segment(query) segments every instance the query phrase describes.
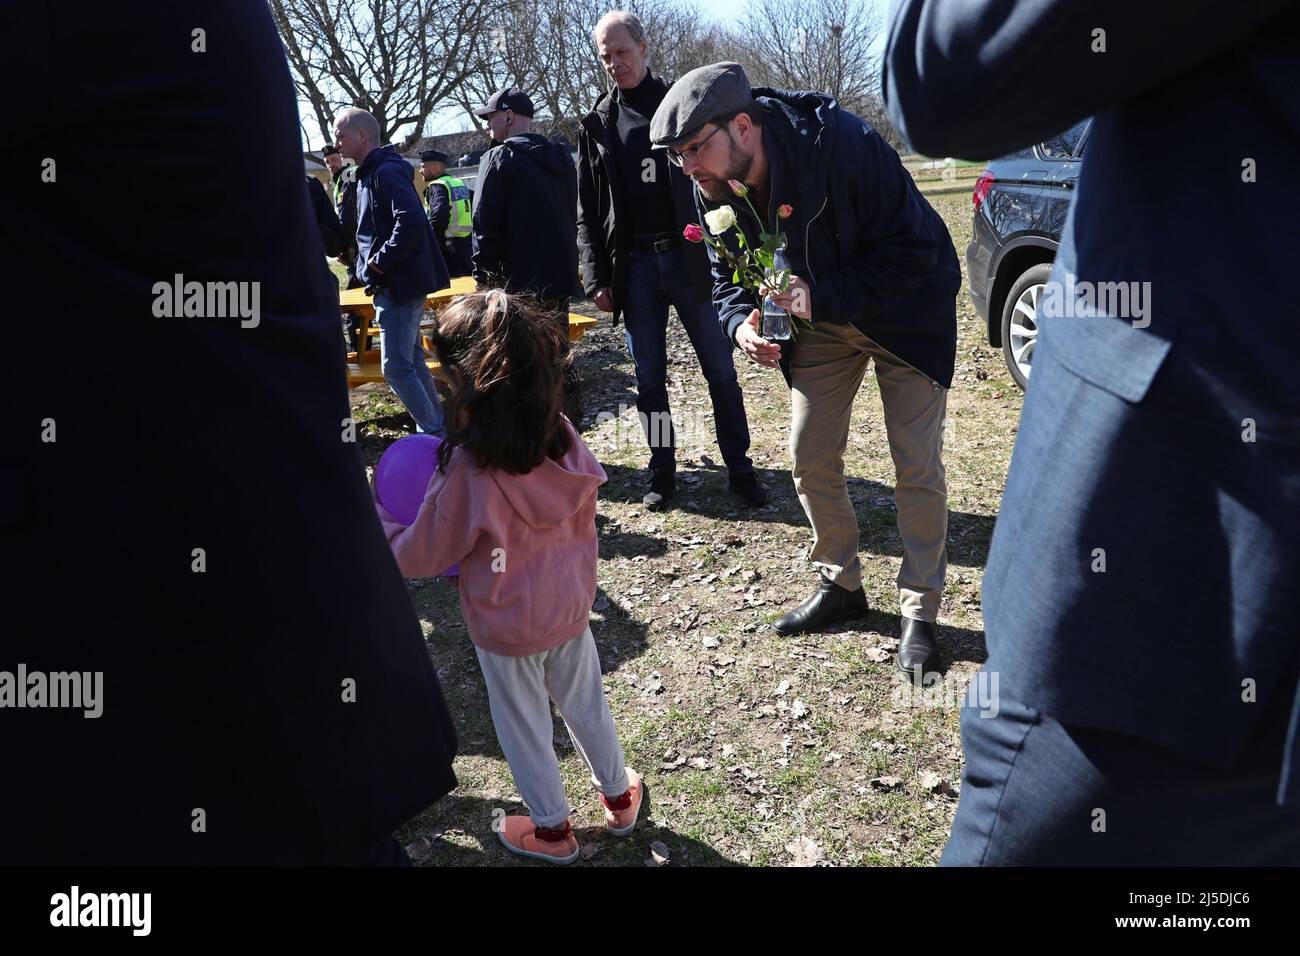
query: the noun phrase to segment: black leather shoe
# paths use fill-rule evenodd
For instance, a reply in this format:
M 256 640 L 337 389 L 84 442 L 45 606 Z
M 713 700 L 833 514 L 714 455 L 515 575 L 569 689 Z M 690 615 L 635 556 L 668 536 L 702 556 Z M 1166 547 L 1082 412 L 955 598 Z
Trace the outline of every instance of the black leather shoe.
M 652 509 L 661 507 L 675 496 L 675 475 L 671 472 L 652 472 L 651 488 L 644 496 L 642 500 L 645 507 Z
M 927 679 L 936 679 L 928 675 L 937 675 L 940 664 L 937 643 L 937 629 L 935 624 L 915 619 L 903 618 L 897 661 L 898 670 L 912 679 L 917 686 L 924 686 Z
M 729 478 L 729 484 L 730 490 L 744 501 L 751 508 L 761 507 L 767 503 L 769 499 L 768 493 L 758 481 L 754 473 L 750 472 L 737 478 Z
M 773 625 L 775 632 L 783 636 L 818 631 L 840 622 L 865 615 L 868 609 L 864 587 L 851 592 L 823 577 L 818 593 L 801 605 L 777 619 Z

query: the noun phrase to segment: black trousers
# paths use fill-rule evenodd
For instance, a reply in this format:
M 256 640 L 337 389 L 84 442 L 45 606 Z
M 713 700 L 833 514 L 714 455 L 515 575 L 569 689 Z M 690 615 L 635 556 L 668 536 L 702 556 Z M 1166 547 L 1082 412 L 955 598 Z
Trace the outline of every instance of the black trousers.
M 353 865 L 367 867 L 408 867 L 412 866 L 411 860 L 405 851 L 395 838 L 388 836 L 378 841 L 360 855 Z
M 472 275 L 473 271 L 472 252 L 472 240 L 468 237 L 443 238 L 441 249 L 449 274 L 452 278 Z
M 564 377 L 563 408 L 565 414 L 577 431 L 581 432 L 584 412 L 582 382 L 576 365 L 571 363 L 566 366 Z M 539 304 L 548 314 L 552 315 L 563 332 L 564 340 L 564 356 L 570 356 L 569 325 L 568 321 L 569 309 L 569 299 L 542 299 Z

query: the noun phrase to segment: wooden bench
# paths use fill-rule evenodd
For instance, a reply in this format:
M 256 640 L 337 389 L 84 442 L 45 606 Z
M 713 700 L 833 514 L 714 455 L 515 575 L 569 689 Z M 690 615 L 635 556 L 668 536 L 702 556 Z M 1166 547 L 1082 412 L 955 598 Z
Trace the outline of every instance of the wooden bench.
M 384 381 L 381 366 L 381 353 L 377 346 L 380 331 L 374 320 L 372 306 L 370 316 L 362 316 L 358 333 L 359 352 L 349 352 L 347 357 L 348 387 L 353 388 L 367 383 Z M 575 342 L 582 338 L 586 331 L 597 324 L 598 319 L 574 313 L 569 313 L 568 320 L 569 341 Z M 431 372 L 437 375 L 441 366 L 432 349 L 426 336 L 433 323 L 433 319 L 426 319 L 422 324 L 422 346 L 428 357 L 427 364 Z

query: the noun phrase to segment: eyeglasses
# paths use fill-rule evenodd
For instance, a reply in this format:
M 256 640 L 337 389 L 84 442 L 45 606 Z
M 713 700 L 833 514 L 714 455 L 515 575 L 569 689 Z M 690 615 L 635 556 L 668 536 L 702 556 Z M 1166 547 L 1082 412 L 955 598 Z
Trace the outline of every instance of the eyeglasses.
M 681 168 L 688 157 L 694 161 L 698 161 L 699 150 L 711 137 L 725 127 L 715 126 L 714 130 L 701 140 L 694 146 L 681 151 L 666 149 L 668 161 Z

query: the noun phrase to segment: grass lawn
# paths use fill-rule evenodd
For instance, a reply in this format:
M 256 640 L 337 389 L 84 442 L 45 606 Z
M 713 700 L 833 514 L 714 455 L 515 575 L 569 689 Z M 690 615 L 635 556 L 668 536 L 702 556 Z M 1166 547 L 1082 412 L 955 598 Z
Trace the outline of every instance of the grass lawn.
M 930 865 L 938 859 L 954 811 L 961 767 L 957 696 L 985 658 L 979 587 L 1022 403 L 997 351 L 987 346 L 982 322 L 963 291 L 959 299 L 957 371 L 949 402 L 945 457 L 949 487 L 949 572 L 940 619 L 948 695 L 931 694 L 921 707 L 900 699 L 892 670 L 898 631 L 897 574 L 901 551 L 892 499 L 893 475 L 875 378 L 869 373 L 857 398 L 845 466 L 859 518 L 862 563 L 872 614 L 854 628 L 790 639 L 773 634 L 770 621 L 811 594 L 817 577 L 804 558 L 812 537 L 789 476 L 789 394 L 779 373 L 762 369 L 736 354 L 752 432 L 752 456 L 773 501 L 758 513 L 744 510 L 730 494 L 713 434 L 708 389 L 676 317 L 670 321 L 670 396 L 674 408 L 692 420 L 678 440 L 679 493 L 672 511 L 648 514 L 641 506 L 648 455 L 634 413 L 610 420 L 635 402 L 635 378 L 622 335 L 605 321 L 577 346 L 577 360 L 586 386 L 587 442 L 610 475 L 600 494 L 598 594 L 591 621 L 604 664 L 606 690 L 630 765 L 646 776 L 649 794 L 638 829 L 625 840 L 608 836 L 586 771 L 557 716 L 554 735 L 587 865 Z M 400 837 L 420 865 L 528 865 L 504 851 L 492 829 L 494 811 L 524 812 L 492 729 L 484 687 L 452 587 L 438 578 L 408 585 L 460 734 L 459 789 L 410 823 Z M 376 383 L 351 392 L 367 466 L 413 425 L 385 385 Z M 933 197 L 961 254 L 970 237 L 970 199 L 967 193 Z

